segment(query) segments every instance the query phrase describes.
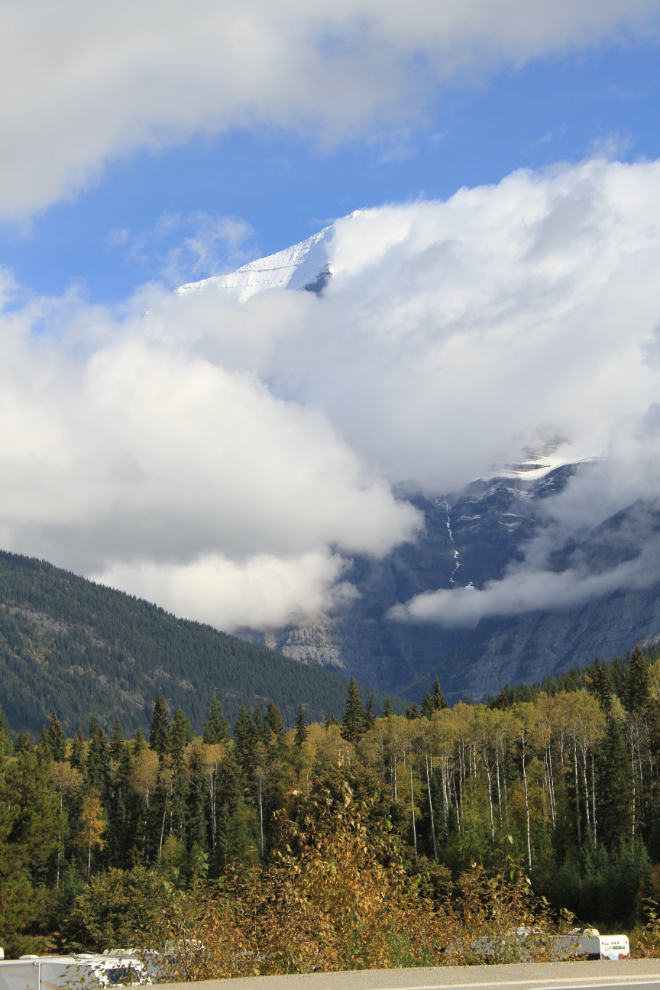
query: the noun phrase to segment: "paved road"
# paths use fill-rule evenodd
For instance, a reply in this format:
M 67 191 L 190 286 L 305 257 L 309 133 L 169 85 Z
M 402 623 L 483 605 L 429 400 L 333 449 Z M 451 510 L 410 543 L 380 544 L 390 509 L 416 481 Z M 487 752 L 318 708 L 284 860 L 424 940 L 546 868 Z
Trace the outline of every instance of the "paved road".
M 657 990 L 660 986 L 660 959 L 654 960 L 628 960 L 617 962 L 586 961 L 558 963 L 378 970 L 247 978 L 168 985 L 168 990 L 246 990 L 444 990 L 448 988 L 464 988 L 468 990 L 598 990 L 626 990 L 633 987 L 649 990 Z

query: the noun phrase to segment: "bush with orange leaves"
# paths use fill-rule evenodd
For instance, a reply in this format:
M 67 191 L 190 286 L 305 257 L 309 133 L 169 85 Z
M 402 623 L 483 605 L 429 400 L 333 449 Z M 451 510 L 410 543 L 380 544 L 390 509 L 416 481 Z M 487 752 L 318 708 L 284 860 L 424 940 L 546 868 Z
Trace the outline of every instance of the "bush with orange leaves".
M 545 903 L 535 898 L 519 864 L 509 861 L 498 874 L 490 875 L 475 863 L 442 905 L 432 901 L 423 873 L 412 878 L 404 869 L 404 856 L 387 820 L 374 815 L 367 802 L 356 801 L 349 781 L 336 778 L 333 786 L 317 784 L 309 800 L 293 790 L 279 815 L 281 836 L 272 865 L 265 871 L 257 867 L 231 872 L 220 881 L 205 881 L 198 875 L 186 891 L 173 891 L 162 911 L 158 941 L 166 948 L 157 965 L 161 980 L 199 980 L 244 975 L 264 975 L 354 969 L 430 965 L 450 965 L 567 958 L 575 955 L 576 938 L 560 937 Z

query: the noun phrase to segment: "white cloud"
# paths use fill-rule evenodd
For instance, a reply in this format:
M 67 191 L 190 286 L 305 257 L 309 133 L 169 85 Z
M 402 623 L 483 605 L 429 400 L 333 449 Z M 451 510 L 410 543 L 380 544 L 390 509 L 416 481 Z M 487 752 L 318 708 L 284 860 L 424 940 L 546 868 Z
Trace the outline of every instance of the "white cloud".
M 420 520 L 408 505 L 394 501 L 389 484 L 415 478 L 430 492 L 448 492 L 512 460 L 539 437 L 564 436 L 572 456 L 602 455 L 598 468 L 583 472 L 548 508 L 547 525 L 523 565 L 497 586 L 417 601 L 406 615 L 437 621 L 475 621 L 475 617 L 581 599 L 628 581 L 652 580 L 652 560 L 640 557 L 634 575 L 624 562 L 608 577 L 582 559 L 565 575 L 546 574 L 548 553 L 569 533 L 577 534 L 639 498 L 654 500 L 660 493 L 659 364 L 660 162 L 625 165 L 598 160 L 537 174 L 518 171 L 496 186 L 462 190 L 446 202 L 420 202 L 365 211 L 338 222 L 330 247 L 333 276 L 322 296 L 277 289 L 239 302 L 213 287 L 179 296 L 148 286 L 117 313 L 83 304 L 75 295 L 5 308 L 0 324 L 0 544 L 9 549 L 35 554 L 158 600 L 171 610 L 232 628 L 242 624 L 274 625 L 328 605 L 342 576 L 342 561 L 354 553 L 381 554 L 413 534 Z
M 572 568 L 561 573 L 525 568 L 515 570 L 501 581 L 487 582 L 482 590 L 470 586 L 453 590 L 440 590 L 419 595 L 404 605 L 395 606 L 390 612 L 390 618 L 400 621 L 430 622 L 447 627 L 474 627 L 481 619 L 525 614 L 545 609 L 556 610 L 574 609 L 595 598 L 604 596 L 621 589 L 633 590 L 646 587 L 660 579 L 660 539 L 656 536 L 652 543 L 645 547 L 639 558 L 616 566 L 602 573 L 591 573 L 585 568 Z
M 334 597 L 333 587 L 344 566 L 341 556 L 318 552 L 312 552 L 290 560 L 260 554 L 241 564 L 219 555 L 209 555 L 187 564 L 162 564 L 146 561 L 133 565 L 117 564 L 102 573 L 89 575 L 95 580 L 161 604 L 166 603 L 180 615 L 190 616 L 224 630 L 233 630 L 243 627 L 276 627 L 284 622 L 320 612 L 332 606 Z
M 255 257 L 255 252 L 248 247 L 254 232 L 252 226 L 240 217 L 214 216 L 202 211 L 195 211 L 187 216 L 164 212 L 153 229 L 132 235 L 129 229 L 112 230 L 105 239 L 109 247 L 125 249 L 129 260 L 136 266 L 148 262 L 160 266 L 160 278 L 171 288 L 204 275 L 208 277 L 223 272 L 229 272 Z
M 445 203 L 423 202 L 365 211 L 338 222 L 330 260 L 334 275 L 320 304 L 288 322 L 287 335 L 272 343 L 273 352 L 259 368 L 282 394 L 319 404 L 354 448 L 391 481 L 414 478 L 430 491 L 448 492 L 504 463 L 519 460 L 521 448 L 543 435 L 568 437 L 575 457 L 607 453 L 615 425 L 629 416 L 641 416 L 658 397 L 659 372 L 645 355 L 653 344 L 660 311 L 656 274 L 660 261 L 660 163 L 625 165 L 596 161 L 543 173 L 516 172 L 496 186 L 462 190 Z
M 502 64 L 520 65 L 533 58 L 628 38 L 656 36 L 658 0 L 541 0 L 532 4 L 525 0 L 433 0 L 415 0 L 403 5 L 392 0 L 282 0 L 275 5 L 271 0 L 194 0 L 184 5 L 176 0 L 116 0 L 109 4 L 91 4 L 85 1 L 9 0 L 0 7 L 0 79 L 3 97 L 0 113 L 4 149 L 0 169 L 0 218 L 20 218 L 75 193 L 98 177 L 106 161 L 139 148 L 158 149 L 184 140 L 196 132 L 216 133 L 234 127 L 290 127 L 328 143 L 369 131 L 395 130 L 418 117 L 439 83 L 480 76 Z
M 329 587 L 339 575 L 344 562 L 332 549 L 380 554 L 415 532 L 420 522 L 412 507 L 395 501 L 386 484 L 366 472 L 320 412 L 275 398 L 252 374 L 228 370 L 177 346 L 168 346 L 150 337 L 150 320 L 131 317 L 120 325 L 106 314 L 66 301 L 46 304 L 4 314 L 1 325 L 0 400 L 0 540 L 3 548 L 44 556 L 54 562 L 149 595 L 159 593 L 159 603 L 178 612 L 231 628 L 247 619 L 276 625 L 297 611 L 314 611 L 330 600 Z M 44 316 L 51 326 L 67 320 L 70 338 L 56 340 L 29 332 Z M 104 319 L 105 327 L 90 339 L 86 324 Z M 79 357 L 81 337 L 89 352 Z

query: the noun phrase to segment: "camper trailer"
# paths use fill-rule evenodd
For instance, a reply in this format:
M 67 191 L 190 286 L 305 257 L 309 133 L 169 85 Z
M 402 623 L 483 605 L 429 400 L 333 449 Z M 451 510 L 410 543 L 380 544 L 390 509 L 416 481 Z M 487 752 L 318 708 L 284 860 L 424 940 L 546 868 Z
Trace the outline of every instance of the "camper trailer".
M 0 990 L 56 990 L 63 987 L 72 990 L 94 989 L 112 986 L 135 986 L 151 982 L 149 968 L 138 954 L 129 950 L 114 950 L 100 954 L 83 953 L 66 956 L 23 956 L 16 960 L 4 960 L 4 954 L 0 948 Z

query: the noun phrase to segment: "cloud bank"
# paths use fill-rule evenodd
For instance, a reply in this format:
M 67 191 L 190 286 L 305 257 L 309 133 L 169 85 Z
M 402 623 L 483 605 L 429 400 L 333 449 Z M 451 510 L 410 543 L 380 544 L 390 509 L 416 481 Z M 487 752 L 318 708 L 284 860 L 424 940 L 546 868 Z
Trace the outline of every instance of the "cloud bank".
M 323 295 L 275 289 L 241 302 L 211 286 L 182 296 L 149 285 L 118 310 L 91 307 L 75 295 L 22 302 L 7 281 L 0 325 L 0 543 L 5 548 L 36 555 L 148 597 L 178 613 L 230 629 L 243 625 L 278 625 L 352 595 L 342 573 L 352 554 L 385 554 L 397 543 L 414 538 L 422 522 L 416 511 L 392 495 L 392 484 L 414 478 L 429 492 L 446 493 L 519 458 L 523 449 L 543 438 L 562 436 L 571 457 L 603 456 L 596 470 L 582 472 L 549 507 L 544 542 L 529 547 L 525 568 L 509 574 L 501 586 L 425 597 L 409 604 L 399 618 L 460 623 L 596 594 L 632 578 L 625 559 L 613 579 L 576 560 L 568 577 L 547 572 L 547 556 L 569 533 L 578 534 L 638 499 L 654 500 L 660 492 L 660 287 L 660 162 L 622 165 L 595 160 L 542 173 L 516 172 L 494 187 L 461 190 L 446 202 L 418 202 L 360 212 L 338 222 L 329 248 L 332 277 Z
M 219 133 L 233 127 L 280 127 L 292 129 L 326 144 L 367 133 L 395 129 L 418 118 L 439 86 L 472 83 L 502 65 L 520 66 L 531 59 L 580 50 L 605 42 L 657 36 L 658 0 L 574 0 L 501 0 L 496 4 L 482 0 L 414 0 L 404 5 L 388 0 L 279 0 L 245 0 L 240 5 L 223 0 L 158 0 L 115 0 L 110 4 L 91 4 L 82 0 L 8 0 L 0 6 L 0 81 L 4 97 L 0 111 L 3 151 L 0 167 L 0 219 L 24 218 L 95 181 L 107 161 L 140 148 L 157 150 L 186 140 L 195 133 Z

